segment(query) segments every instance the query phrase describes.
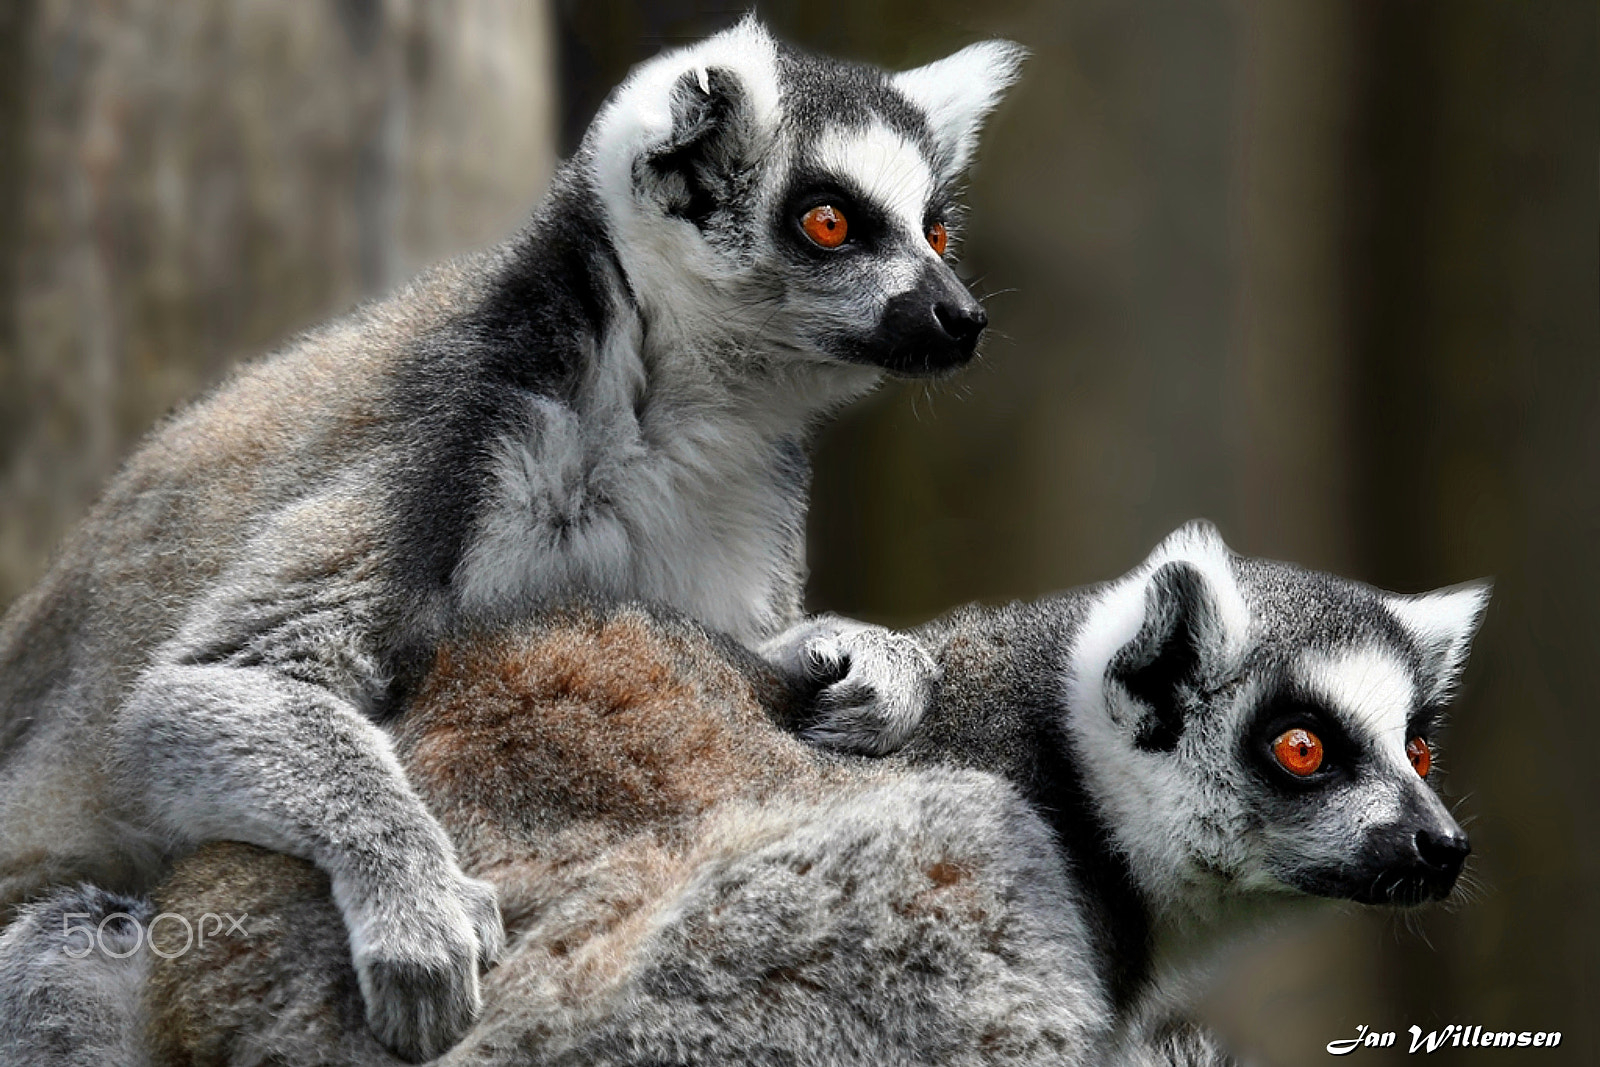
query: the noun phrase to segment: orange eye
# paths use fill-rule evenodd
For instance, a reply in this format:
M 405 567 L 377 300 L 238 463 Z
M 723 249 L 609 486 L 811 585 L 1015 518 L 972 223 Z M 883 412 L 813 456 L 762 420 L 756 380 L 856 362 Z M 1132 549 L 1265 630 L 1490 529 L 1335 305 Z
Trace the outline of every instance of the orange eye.
M 1431 768 L 1431 750 L 1426 741 L 1419 736 L 1407 741 L 1406 752 L 1413 767 L 1421 777 L 1426 778 Z
M 929 228 L 926 235 L 929 244 L 938 255 L 943 256 L 948 244 L 948 232 L 946 226 L 941 222 L 934 222 Z
M 831 205 L 820 205 L 807 211 L 801 218 L 801 227 L 809 239 L 822 248 L 831 249 L 839 247 L 845 240 L 848 232 L 848 225 L 844 214 Z
M 1313 774 L 1320 766 L 1323 760 L 1323 744 L 1317 736 L 1302 728 L 1293 728 L 1278 736 L 1273 743 L 1273 753 L 1280 765 L 1293 774 L 1303 777 Z

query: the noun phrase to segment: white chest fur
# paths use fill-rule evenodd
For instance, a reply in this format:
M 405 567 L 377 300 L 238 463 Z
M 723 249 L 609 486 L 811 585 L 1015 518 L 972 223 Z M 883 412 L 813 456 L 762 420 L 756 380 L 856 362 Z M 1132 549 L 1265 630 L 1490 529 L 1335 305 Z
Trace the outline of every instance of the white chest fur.
M 753 420 L 733 418 L 725 411 L 677 412 L 664 431 L 647 435 L 631 404 L 608 404 L 582 414 L 556 400 L 530 399 L 526 433 L 499 441 L 493 463 L 494 492 L 457 575 L 465 609 L 473 613 L 517 612 L 544 598 L 582 592 L 662 602 L 747 642 L 760 641 L 792 621 L 796 610 L 805 504 L 805 477 L 783 443 Z

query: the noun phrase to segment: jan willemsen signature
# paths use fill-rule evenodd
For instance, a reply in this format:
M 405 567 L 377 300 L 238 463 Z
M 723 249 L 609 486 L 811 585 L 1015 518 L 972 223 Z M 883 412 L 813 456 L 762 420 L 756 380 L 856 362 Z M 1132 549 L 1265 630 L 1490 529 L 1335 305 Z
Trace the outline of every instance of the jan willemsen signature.
M 1413 1024 L 1408 1031 L 1410 1038 L 1408 1053 L 1434 1052 L 1444 1048 L 1501 1048 L 1556 1047 L 1561 1043 L 1562 1035 L 1560 1031 L 1520 1031 L 1496 1030 L 1479 1025 L 1450 1024 L 1426 1033 L 1420 1026 Z M 1363 1048 L 1388 1048 L 1396 1046 L 1398 1034 L 1394 1031 L 1377 1031 L 1364 1024 L 1359 1026 L 1355 1037 L 1330 1041 L 1325 1048 L 1331 1055 L 1345 1055 Z

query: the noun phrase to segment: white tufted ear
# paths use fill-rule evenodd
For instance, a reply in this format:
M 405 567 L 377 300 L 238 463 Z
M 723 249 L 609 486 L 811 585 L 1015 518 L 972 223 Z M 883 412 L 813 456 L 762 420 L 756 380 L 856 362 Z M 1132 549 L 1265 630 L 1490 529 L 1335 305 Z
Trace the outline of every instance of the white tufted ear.
M 669 51 L 639 65 L 613 94 L 590 128 L 589 139 L 600 194 L 609 205 L 624 205 L 638 192 L 665 196 L 673 213 L 691 213 L 704 174 L 759 157 L 777 126 L 780 102 L 775 41 L 758 21 L 748 16 L 734 26 L 690 47 Z M 666 189 L 654 188 L 658 179 L 666 182 Z
M 1225 662 L 1228 643 L 1218 599 L 1203 571 L 1192 562 L 1177 560 L 1162 564 L 1150 577 L 1144 592 L 1145 612 L 1140 630 L 1114 655 L 1107 668 L 1107 678 L 1115 681 L 1145 709 L 1135 728 L 1134 745 L 1147 751 L 1172 751 L 1185 726 L 1181 690 L 1206 683 L 1219 664 Z
M 1232 567 L 1233 553 L 1214 524 L 1205 519 L 1195 519 L 1185 524 L 1166 536 L 1147 557 L 1140 570 L 1153 575 L 1166 564 L 1179 561 L 1187 563 L 1195 569 L 1209 595 L 1215 614 L 1216 658 L 1214 665 L 1219 667 L 1237 656 L 1247 642 L 1251 625 L 1251 615 L 1241 593 Z
M 1392 595 L 1386 599 L 1386 606 L 1417 643 L 1423 655 L 1423 694 L 1425 702 L 1436 703 L 1447 698 L 1464 665 L 1471 641 L 1479 626 L 1492 589 L 1491 582 L 1481 581 L 1410 596 Z
M 1232 568 L 1233 555 L 1212 523 L 1196 520 L 1169 534 L 1134 571 L 1105 587 L 1081 625 L 1068 672 L 1068 704 L 1080 708 L 1107 706 L 1109 681 L 1140 701 L 1142 708 L 1158 702 L 1154 690 L 1209 680 L 1232 671 L 1248 642 L 1252 620 Z M 1141 719 L 1138 726 L 1141 747 L 1161 748 L 1172 734 L 1170 722 L 1148 723 Z
M 984 118 L 995 108 L 1004 92 L 1016 81 L 1027 52 L 1019 45 L 1002 39 L 973 44 L 943 59 L 893 76 L 892 85 L 922 111 L 936 143 L 941 178 L 949 179 L 958 176 L 970 162 Z

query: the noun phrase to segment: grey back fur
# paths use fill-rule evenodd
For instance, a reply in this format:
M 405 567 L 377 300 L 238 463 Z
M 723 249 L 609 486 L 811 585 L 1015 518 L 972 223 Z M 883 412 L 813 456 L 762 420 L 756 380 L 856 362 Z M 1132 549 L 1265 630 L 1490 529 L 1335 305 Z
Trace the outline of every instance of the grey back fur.
M 980 772 L 864 761 L 817 752 L 773 724 L 768 708 L 790 708 L 790 695 L 761 665 L 688 623 L 629 607 L 574 610 L 510 632 L 448 646 L 397 734 L 409 775 L 456 839 L 465 869 L 497 886 L 510 938 L 505 958 L 485 979 L 485 1013 L 441 1064 L 1092 1064 L 1109 1036 L 1109 1007 L 1083 946 L 1087 941 L 1063 858 L 1044 823 L 1007 782 Z M 186 859 L 156 897 L 160 909 L 196 918 L 209 910 L 249 910 L 255 934 L 156 963 L 145 999 L 158 1063 L 396 1063 L 359 1032 L 360 996 L 321 877 L 299 860 L 224 844 Z

